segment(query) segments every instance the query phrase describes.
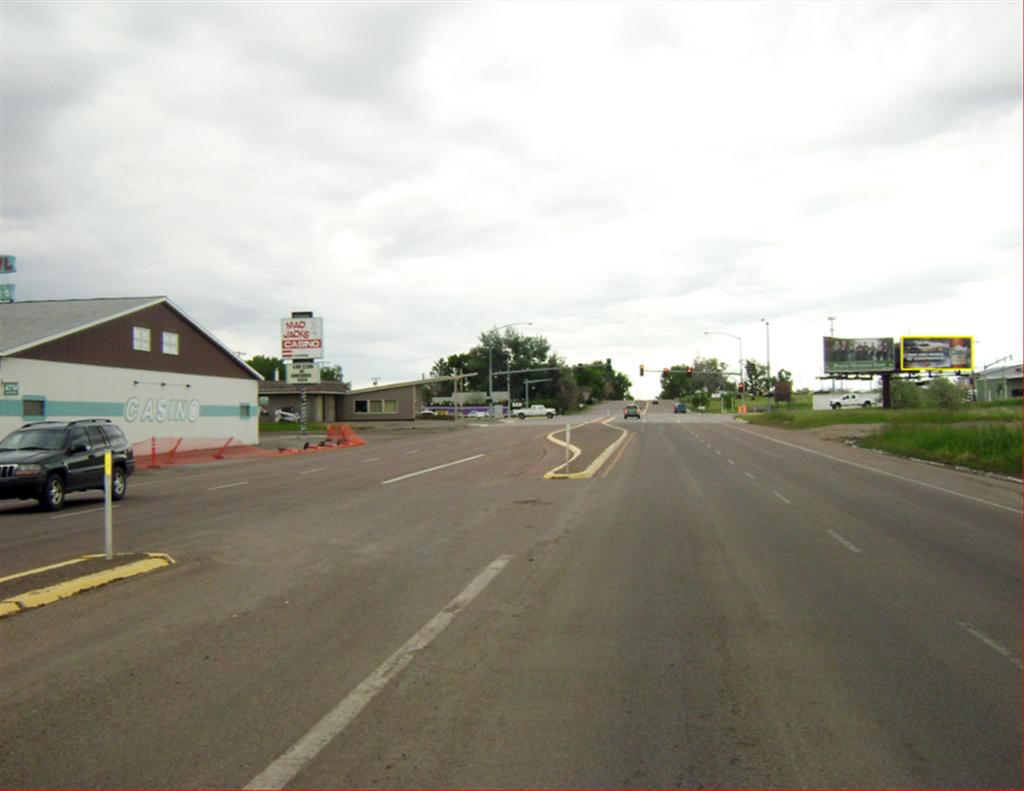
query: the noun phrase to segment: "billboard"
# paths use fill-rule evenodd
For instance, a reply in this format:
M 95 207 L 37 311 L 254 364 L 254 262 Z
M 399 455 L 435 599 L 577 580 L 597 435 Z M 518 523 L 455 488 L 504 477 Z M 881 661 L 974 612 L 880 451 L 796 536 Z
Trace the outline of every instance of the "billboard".
M 826 374 L 869 372 L 890 372 L 895 370 L 895 346 L 892 338 L 863 338 L 851 339 L 824 337 L 824 370 Z
M 323 359 L 323 339 L 322 318 L 309 318 L 286 318 L 281 320 L 281 342 L 282 356 L 283 360 L 300 359 Z
M 973 370 L 973 336 L 903 336 L 901 340 L 901 371 L 952 370 Z

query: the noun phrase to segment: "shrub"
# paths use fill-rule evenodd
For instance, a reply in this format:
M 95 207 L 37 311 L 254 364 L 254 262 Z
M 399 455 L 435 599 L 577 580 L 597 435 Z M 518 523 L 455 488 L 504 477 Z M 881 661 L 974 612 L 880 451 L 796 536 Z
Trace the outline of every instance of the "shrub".
M 923 400 L 922 394 L 919 388 L 913 382 L 906 380 L 894 380 L 891 384 L 891 400 L 893 409 L 915 409 L 921 407 Z
M 947 378 L 939 378 L 931 381 L 926 390 L 925 398 L 928 405 L 943 409 L 958 409 L 964 404 L 960 389 Z

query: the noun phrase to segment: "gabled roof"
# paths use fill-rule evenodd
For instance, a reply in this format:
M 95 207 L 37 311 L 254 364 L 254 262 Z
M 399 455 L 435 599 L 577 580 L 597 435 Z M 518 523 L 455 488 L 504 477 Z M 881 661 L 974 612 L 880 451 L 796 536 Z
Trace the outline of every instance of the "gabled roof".
M 0 356 L 15 354 L 40 345 L 45 344 L 159 304 L 165 304 L 226 353 L 255 378 L 262 379 L 261 375 L 239 358 L 213 335 L 200 326 L 165 296 L 28 301 L 0 303 Z

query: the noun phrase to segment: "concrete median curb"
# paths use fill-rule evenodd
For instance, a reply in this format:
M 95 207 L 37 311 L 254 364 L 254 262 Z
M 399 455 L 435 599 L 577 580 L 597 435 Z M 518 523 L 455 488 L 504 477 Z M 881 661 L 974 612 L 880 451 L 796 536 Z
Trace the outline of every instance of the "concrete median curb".
M 0 617 L 17 614 L 25 610 L 44 606 L 115 581 L 147 573 L 170 565 L 175 562 L 169 555 L 158 553 L 146 553 L 147 557 L 108 569 L 79 577 L 52 585 L 11 596 L 0 601 Z M 20 578 L 85 561 L 103 558 L 103 555 L 87 555 L 75 560 L 25 572 L 0 579 L 0 583 Z

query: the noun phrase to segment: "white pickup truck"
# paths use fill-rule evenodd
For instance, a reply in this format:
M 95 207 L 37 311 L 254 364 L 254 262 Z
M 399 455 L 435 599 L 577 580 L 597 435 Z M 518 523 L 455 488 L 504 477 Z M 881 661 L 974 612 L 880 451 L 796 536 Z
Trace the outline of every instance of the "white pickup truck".
M 544 417 L 551 419 L 558 413 L 555 409 L 541 405 L 534 405 L 527 407 L 519 407 L 513 409 L 512 414 L 520 419 L 524 419 L 528 417 Z
M 829 399 L 829 405 L 833 410 L 852 407 L 868 408 L 867 407 L 879 406 L 880 402 L 877 394 L 867 393 L 848 393 L 836 398 Z

